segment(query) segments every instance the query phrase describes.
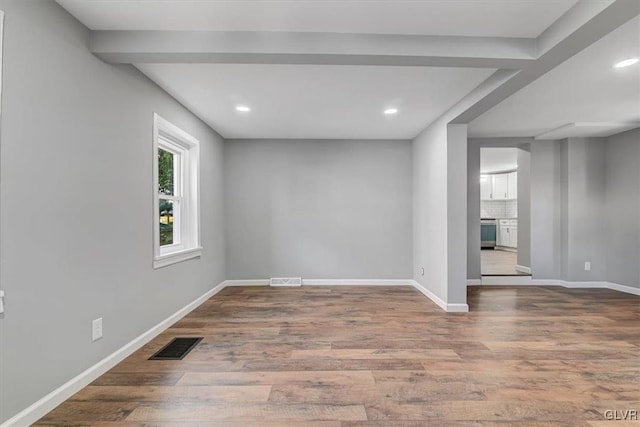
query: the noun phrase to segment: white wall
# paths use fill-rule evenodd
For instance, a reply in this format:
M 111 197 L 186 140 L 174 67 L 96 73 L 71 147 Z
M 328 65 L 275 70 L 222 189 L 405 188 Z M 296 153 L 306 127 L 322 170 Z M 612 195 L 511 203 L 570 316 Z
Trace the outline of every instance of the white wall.
M 109 66 L 90 54 L 87 48 L 88 31 L 52 1 L 0 0 L 0 8 L 6 12 L 0 169 L 1 285 L 6 291 L 6 313 L 0 321 L 0 422 L 6 420 L 201 295 L 225 278 L 222 165 L 223 141 L 219 136 L 135 69 Z M 157 270 L 152 270 L 152 120 L 155 111 L 201 140 L 202 258 Z M 104 318 L 104 339 L 91 343 L 91 320 L 100 317 Z
M 633 130 L 609 137 L 605 142 L 606 180 L 606 200 L 603 216 L 606 226 L 606 246 L 607 280 L 619 284 L 640 288 L 640 134 L 640 127 Z
M 411 143 L 407 141 L 302 140 L 234 140 L 225 142 L 225 162 L 227 237 L 227 275 L 229 279 L 257 279 L 299 276 L 310 279 L 411 279 L 411 252 L 412 230 L 411 196 L 412 184 Z

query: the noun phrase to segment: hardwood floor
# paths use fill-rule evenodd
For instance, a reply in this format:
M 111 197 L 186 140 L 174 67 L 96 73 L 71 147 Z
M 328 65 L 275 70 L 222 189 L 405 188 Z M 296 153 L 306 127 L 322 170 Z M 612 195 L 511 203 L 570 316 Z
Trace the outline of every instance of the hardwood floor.
M 521 275 L 526 276 L 530 274 L 520 272 L 516 270 L 517 260 L 517 253 L 503 250 L 497 250 L 485 249 L 481 251 L 481 275 Z
M 39 421 L 38 426 L 267 426 L 357 427 L 372 426 L 609 426 L 620 427 L 639 424 L 605 420 L 606 411 L 640 410 L 640 297 L 608 290 L 584 290 L 549 287 L 497 287 L 479 286 L 469 288 L 470 314 L 447 314 L 411 287 L 313 287 L 272 289 L 267 287 L 227 288 Z M 175 336 L 201 336 L 205 339 L 182 361 L 146 360 Z

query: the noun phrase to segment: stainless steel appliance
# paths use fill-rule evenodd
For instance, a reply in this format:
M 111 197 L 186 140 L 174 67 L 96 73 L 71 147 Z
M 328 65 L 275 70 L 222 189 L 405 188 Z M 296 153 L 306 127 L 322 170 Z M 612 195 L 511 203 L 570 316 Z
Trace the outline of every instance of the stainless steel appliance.
M 496 244 L 497 228 L 497 220 L 492 218 L 481 218 L 481 248 L 495 248 Z

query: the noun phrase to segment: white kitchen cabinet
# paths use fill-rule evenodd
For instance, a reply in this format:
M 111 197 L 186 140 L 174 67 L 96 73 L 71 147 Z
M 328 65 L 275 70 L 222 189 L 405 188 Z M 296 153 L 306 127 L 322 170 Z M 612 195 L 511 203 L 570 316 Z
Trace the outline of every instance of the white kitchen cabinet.
M 480 181 L 481 195 L 481 200 L 491 200 L 493 191 L 493 175 L 481 175 Z
M 517 199 L 517 184 L 518 180 L 517 176 L 517 172 L 512 172 L 506 175 L 508 175 L 508 181 L 507 198 L 510 199 Z
M 497 174 L 493 176 L 493 195 L 492 200 L 506 200 L 508 197 L 508 174 Z
M 500 200 L 517 199 L 517 172 L 511 172 L 513 173 L 508 173 L 485 175 L 481 175 L 480 179 L 481 195 L 481 200 Z
M 509 247 L 516 248 L 518 247 L 518 227 L 516 226 L 510 226 L 510 232 L 509 236 L 510 238 L 509 243 Z
M 512 248 L 517 248 L 518 230 L 517 224 L 517 220 L 503 219 L 498 220 L 497 246 L 509 247 Z

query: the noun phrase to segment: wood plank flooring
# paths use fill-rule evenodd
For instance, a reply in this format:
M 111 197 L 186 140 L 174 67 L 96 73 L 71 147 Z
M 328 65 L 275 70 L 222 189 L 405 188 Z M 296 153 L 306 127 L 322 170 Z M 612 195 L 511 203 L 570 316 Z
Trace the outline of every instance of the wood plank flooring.
M 470 314 L 447 314 L 411 287 L 361 287 L 227 288 L 39 421 L 38 426 L 243 426 L 285 427 L 290 426 L 330 427 L 401 426 L 586 426 L 591 427 L 637 425 L 637 422 L 607 421 L 606 411 L 640 410 L 640 297 L 608 290 L 585 290 L 550 287 L 470 287 L 469 292 Z M 175 336 L 204 336 L 204 340 L 182 361 L 146 360 Z
M 530 274 L 520 272 L 516 270 L 517 260 L 517 252 L 501 250 L 482 249 L 481 252 L 481 275 L 521 275 L 526 276 Z

